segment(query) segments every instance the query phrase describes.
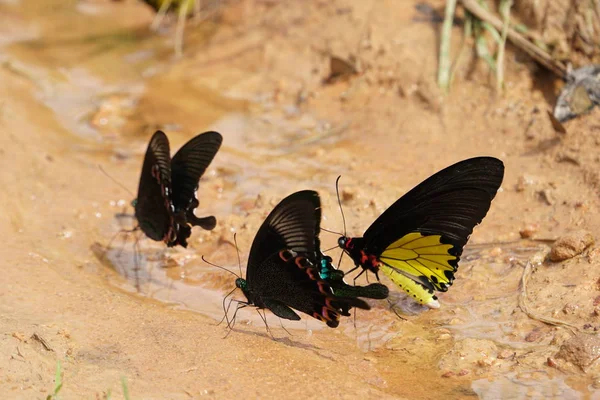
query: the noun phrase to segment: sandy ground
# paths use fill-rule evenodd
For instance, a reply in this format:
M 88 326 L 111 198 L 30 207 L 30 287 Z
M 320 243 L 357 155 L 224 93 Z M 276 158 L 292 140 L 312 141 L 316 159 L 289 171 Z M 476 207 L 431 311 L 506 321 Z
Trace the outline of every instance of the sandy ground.
M 172 28 L 156 35 L 146 30 L 154 14 L 138 1 L 30 1 L 0 1 L 0 137 L 2 205 L 0 229 L 5 240 L 0 295 L 0 388 L 6 398 L 44 398 L 52 392 L 57 359 L 64 370 L 60 398 L 122 398 L 121 378 L 127 379 L 131 398 L 155 399 L 224 398 L 454 398 L 595 397 L 600 375 L 595 331 L 600 328 L 600 252 L 593 246 L 561 263 L 547 260 L 553 240 L 582 229 L 596 238 L 600 232 L 598 111 L 567 124 L 567 135 L 556 135 L 545 114 L 552 106 L 560 84 L 513 50 L 508 53 L 506 92 L 496 95 L 491 74 L 466 51 L 449 95 L 444 97 L 435 86 L 439 23 L 424 18 L 415 1 L 327 1 L 283 2 L 247 0 L 224 6 L 219 19 L 188 26 L 184 59 L 172 59 Z M 275 318 L 268 319 L 275 338 L 269 336 L 255 311 L 242 310 L 234 333 L 219 324 L 222 297 L 233 287 L 233 276 L 202 263 L 200 255 L 236 271 L 237 257 L 231 240 L 236 231 L 243 264 L 257 227 L 276 202 L 293 191 L 308 188 L 319 190 L 324 206 L 324 228 L 342 231 L 333 182 L 340 173 L 348 233 L 359 235 L 389 204 L 424 178 L 455 161 L 477 155 L 495 155 L 506 163 L 506 179 L 483 224 L 473 233 L 453 287 L 440 297 L 442 309 L 426 312 L 395 291 L 391 299 L 406 320 L 399 319 L 385 302 L 372 302 L 373 310 L 344 321 L 339 330 L 323 329 L 315 320 L 284 324 L 291 334 L 286 333 Z M 134 274 L 132 244 L 115 240 L 103 259 L 104 250 L 115 233 L 133 221 L 117 217 L 134 197 L 100 172 L 99 167 L 134 192 L 147 140 L 156 127 L 166 130 L 175 149 L 195 133 L 214 128 L 224 134 L 224 146 L 201 183 L 199 215 L 216 214 L 220 225 L 212 232 L 194 231 L 189 250 L 164 250 L 161 245 L 142 240 L 142 272 Z M 357 57 L 359 74 L 346 81 L 325 85 L 330 55 Z M 322 233 L 324 249 L 335 245 L 336 235 Z M 431 10 L 442 11 L 443 1 L 430 1 Z M 454 49 L 458 48 L 462 27 L 456 27 Z

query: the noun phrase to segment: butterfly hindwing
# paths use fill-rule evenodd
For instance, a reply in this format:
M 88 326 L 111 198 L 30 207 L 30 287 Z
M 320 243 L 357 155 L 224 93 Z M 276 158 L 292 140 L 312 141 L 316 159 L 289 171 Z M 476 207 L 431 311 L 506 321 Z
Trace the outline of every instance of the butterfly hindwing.
M 145 156 L 140 179 L 135 209 L 135 214 L 141 229 L 147 236 L 154 240 L 160 241 L 172 234 L 171 230 L 173 215 L 173 209 L 171 201 L 171 184 L 170 149 L 168 139 L 162 131 L 158 131 L 151 137 Z
M 194 205 L 195 193 L 200 179 L 214 158 L 222 143 L 222 135 L 216 132 L 210 131 L 198 135 L 186 143 L 173 157 L 171 164 L 171 175 L 173 190 L 172 200 L 176 211 L 187 210 L 193 205 L 198 206 L 197 201 Z

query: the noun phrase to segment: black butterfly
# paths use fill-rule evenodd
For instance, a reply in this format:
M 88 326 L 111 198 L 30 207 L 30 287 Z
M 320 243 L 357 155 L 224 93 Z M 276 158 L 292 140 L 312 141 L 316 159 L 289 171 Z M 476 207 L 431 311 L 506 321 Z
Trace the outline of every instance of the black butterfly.
M 321 213 L 320 199 L 316 192 L 307 190 L 294 193 L 283 200 L 277 205 L 264 221 L 254 239 L 249 256 L 246 279 L 238 278 L 235 285 L 242 290 L 248 301 L 243 305 L 253 305 L 260 309 L 268 309 L 281 318 L 292 320 L 300 320 L 294 309 L 327 323 L 331 327 L 338 327 L 340 315 L 349 315 L 348 310 L 353 307 L 369 310 L 370 305 L 356 297 L 365 295 L 361 290 L 347 285 L 339 278 L 331 280 L 322 277 L 322 271 L 317 261 L 319 228 Z M 369 288 L 365 293 L 387 291 L 386 287 L 377 283 L 379 290 Z M 342 296 L 337 292 L 348 291 Z
M 353 260 L 357 268 L 362 266 L 363 272 L 370 271 L 377 275 L 380 270 L 420 303 L 435 308 L 440 307 L 433 290 L 447 291 L 453 280 L 463 248 L 474 228 L 486 215 L 503 179 L 504 167 L 502 161 L 491 157 L 479 157 L 465 160 L 452 165 L 428 178 L 399 199 L 372 223 L 362 237 L 339 237 L 338 244 Z
M 187 240 L 191 234 L 191 226 L 200 226 L 207 230 L 212 230 L 216 225 L 216 220 L 214 216 L 199 218 L 194 215 L 194 210 L 199 204 L 196 196 L 199 180 L 213 159 L 222 144 L 222 136 L 216 132 L 208 132 L 198 135 L 186 143 L 171 160 L 168 139 L 162 131 L 158 131 L 152 136 L 146 152 L 139 184 L 138 197 L 133 203 L 139 227 L 150 239 L 157 241 L 163 241 L 170 247 L 180 245 L 187 248 Z

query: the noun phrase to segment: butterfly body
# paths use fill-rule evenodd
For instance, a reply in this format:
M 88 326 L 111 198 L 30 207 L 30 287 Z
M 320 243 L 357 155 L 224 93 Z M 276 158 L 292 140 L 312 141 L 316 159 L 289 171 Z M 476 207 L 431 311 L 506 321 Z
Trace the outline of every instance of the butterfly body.
M 376 275 L 380 271 L 419 302 L 433 308 L 439 307 L 435 291 L 445 292 L 452 285 L 463 248 L 474 228 L 484 218 L 503 179 L 504 167 L 500 160 L 490 157 L 478 157 L 459 162 L 431 176 L 399 199 L 391 206 L 367 229 L 362 237 L 339 237 L 338 244 L 351 258 L 357 266 Z
M 196 195 L 199 180 L 216 154 L 222 142 L 222 136 L 216 132 L 206 132 L 195 137 L 185 144 L 171 160 L 169 142 L 165 134 L 161 131 L 157 131 L 150 140 L 144 160 L 138 191 L 138 197 L 133 203 L 139 227 L 150 239 L 157 241 L 163 241 L 170 247 L 177 245 L 187 247 L 187 238 L 191 237 L 191 226 L 200 226 L 208 231 L 216 226 L 216 219 L 212 216 L 200 218 L 195 216 L 194 210 L 199 204 Z

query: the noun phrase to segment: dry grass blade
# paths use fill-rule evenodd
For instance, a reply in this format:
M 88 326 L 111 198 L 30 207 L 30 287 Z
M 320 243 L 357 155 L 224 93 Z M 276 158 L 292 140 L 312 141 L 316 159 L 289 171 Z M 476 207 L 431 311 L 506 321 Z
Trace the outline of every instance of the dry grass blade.
M 438 83 L 439 87 L 447 91 L 450 83 L 450 47 L 452 26 L 453 22 L 456 5 L 456 0 L 447 0 L 446 5 L 444 21 L 442 29 L 440 44 L 440 50 L 438 74 Z
M 500 4 L 500 10 L 502 17 L 503 15 L 504 22 L 501 33 L 501 39 L 499 45 L 497 58 L 496 83 L 496 89 L 499 93 L 503 88 L 504 82 L 504 59 L 506 43 L 510 20 L 510 11 L 513 4 L 513 0 L 502 0 Z
M 564 77 L 566 73 L 566 66 L 562 63 L 553 59 L 548 53 L 530 42 L 512 28 L 507 28 L 507 37 L 513 45 L 523 50 L 539 63 L 560 77 Z M 462 3 L 466 10 L 467 10 L 481 20 L 490 24 L 498 30 L 502 30 L 503 22 L 498 18 L 486 10 L 475 0 L 462 0 Z

